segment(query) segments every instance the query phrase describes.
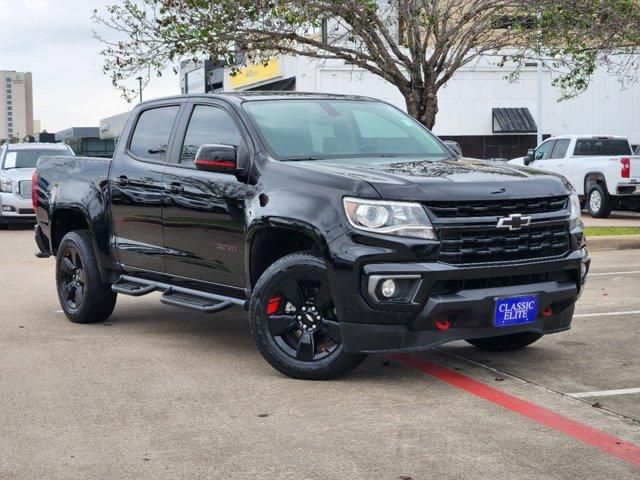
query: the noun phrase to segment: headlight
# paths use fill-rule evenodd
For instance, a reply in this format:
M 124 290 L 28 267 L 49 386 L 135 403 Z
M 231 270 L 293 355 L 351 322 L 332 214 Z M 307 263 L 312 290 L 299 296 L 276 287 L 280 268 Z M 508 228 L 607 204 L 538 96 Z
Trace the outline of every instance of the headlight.
M 571 211 L 570 218 L 570 229 L 575 229 L 582 225 L 581 220 L 581 209 L 580 202 L 578 194 L 574 192 L 571 195 L 569 200 L 570 204 Z
M 343 201 L 346 215 L 351 225 L 356 229 L 383 234 L 422 239 L 437 239 L 435 232 L 422 206 L 417 203 L 384 201 L 378 200 L 369 200 L 345 197 Z
M 0 190 L 1 192 L 10 193 L 12 192 L 12 182 L 10 178 L 5 177 L 1 177 L 0 180 Z

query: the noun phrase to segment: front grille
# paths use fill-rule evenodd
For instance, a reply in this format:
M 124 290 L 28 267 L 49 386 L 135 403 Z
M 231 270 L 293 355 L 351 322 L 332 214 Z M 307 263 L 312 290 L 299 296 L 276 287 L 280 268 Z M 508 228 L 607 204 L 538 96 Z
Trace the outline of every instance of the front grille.
M 439 260 L 443 262 L 452 264 L 485 263 L 526 260 L 540 258 L 562 256 L 569 252 L 570 246 L 570 234 L 566 225 L 534 225 L 518 231 L 510 231 L 493 227 L 461 226 L 450 228 L 439 228 L 438 232 L 441 239 L 441 245 Z
M 473 201 L 439 202 L 430 202 L 425 205 L 432 213 L 435 216 L 440 218 L 467 217 L 504 216 L 513 213 L 519 213 L 524 215 L 531 214 L 556 212 L 566 208 L 568 197 L 566 196 L 554 197 L 513 200 Z
M 29 179 L 24 181 L 20 181 L 18 191 L 19 195 L 25 198 L 31 198 L 32 194 L 32 183 Z
M 30 209 L 20 209 L 18 210 L 18 214 L 23 215 L 34 215 L 35 213 L 35 211 L 34 210 L 29 208 Z

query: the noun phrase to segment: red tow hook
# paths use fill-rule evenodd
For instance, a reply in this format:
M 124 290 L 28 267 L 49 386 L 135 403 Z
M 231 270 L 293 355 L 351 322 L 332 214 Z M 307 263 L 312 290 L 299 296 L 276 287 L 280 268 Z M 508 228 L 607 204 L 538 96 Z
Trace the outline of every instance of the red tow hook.
M 437 319 L 439 320 L 435 320 L 434 324 L 437 330 L 444 331 L 448 330 L 450 327 L 450 321 L 447 319 Z
M 554 313 L 552 308 L 550 307 L 548 307 L 541 310 L 541 315 L 546 318 L 547 318 L 551 317 Z

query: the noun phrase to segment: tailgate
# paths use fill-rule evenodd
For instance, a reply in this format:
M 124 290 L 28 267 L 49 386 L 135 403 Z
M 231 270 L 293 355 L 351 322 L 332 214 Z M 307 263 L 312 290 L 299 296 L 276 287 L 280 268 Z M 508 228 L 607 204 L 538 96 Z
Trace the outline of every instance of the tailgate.
M 630 173 L 629 178 L 631 179 L 635 179 L 640 181 L 640 156 L 631 156 L 633 157 L 629 157 L 630 161 Z

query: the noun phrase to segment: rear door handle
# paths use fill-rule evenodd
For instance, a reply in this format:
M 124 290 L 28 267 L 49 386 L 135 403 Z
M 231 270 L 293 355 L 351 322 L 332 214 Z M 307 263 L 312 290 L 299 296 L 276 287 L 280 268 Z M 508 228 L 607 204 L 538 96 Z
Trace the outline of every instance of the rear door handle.
M 117 181 L 118 185 L 123 186 L 129 185 L 130 181 L 127 176 L 121 175 L 123 176 L 118 177 Z
M 172 193 L 181 193 L 184 191 L 184 187 L 180 184 L 175 182 L 169 185 L 169 189 L 171 192 Z

